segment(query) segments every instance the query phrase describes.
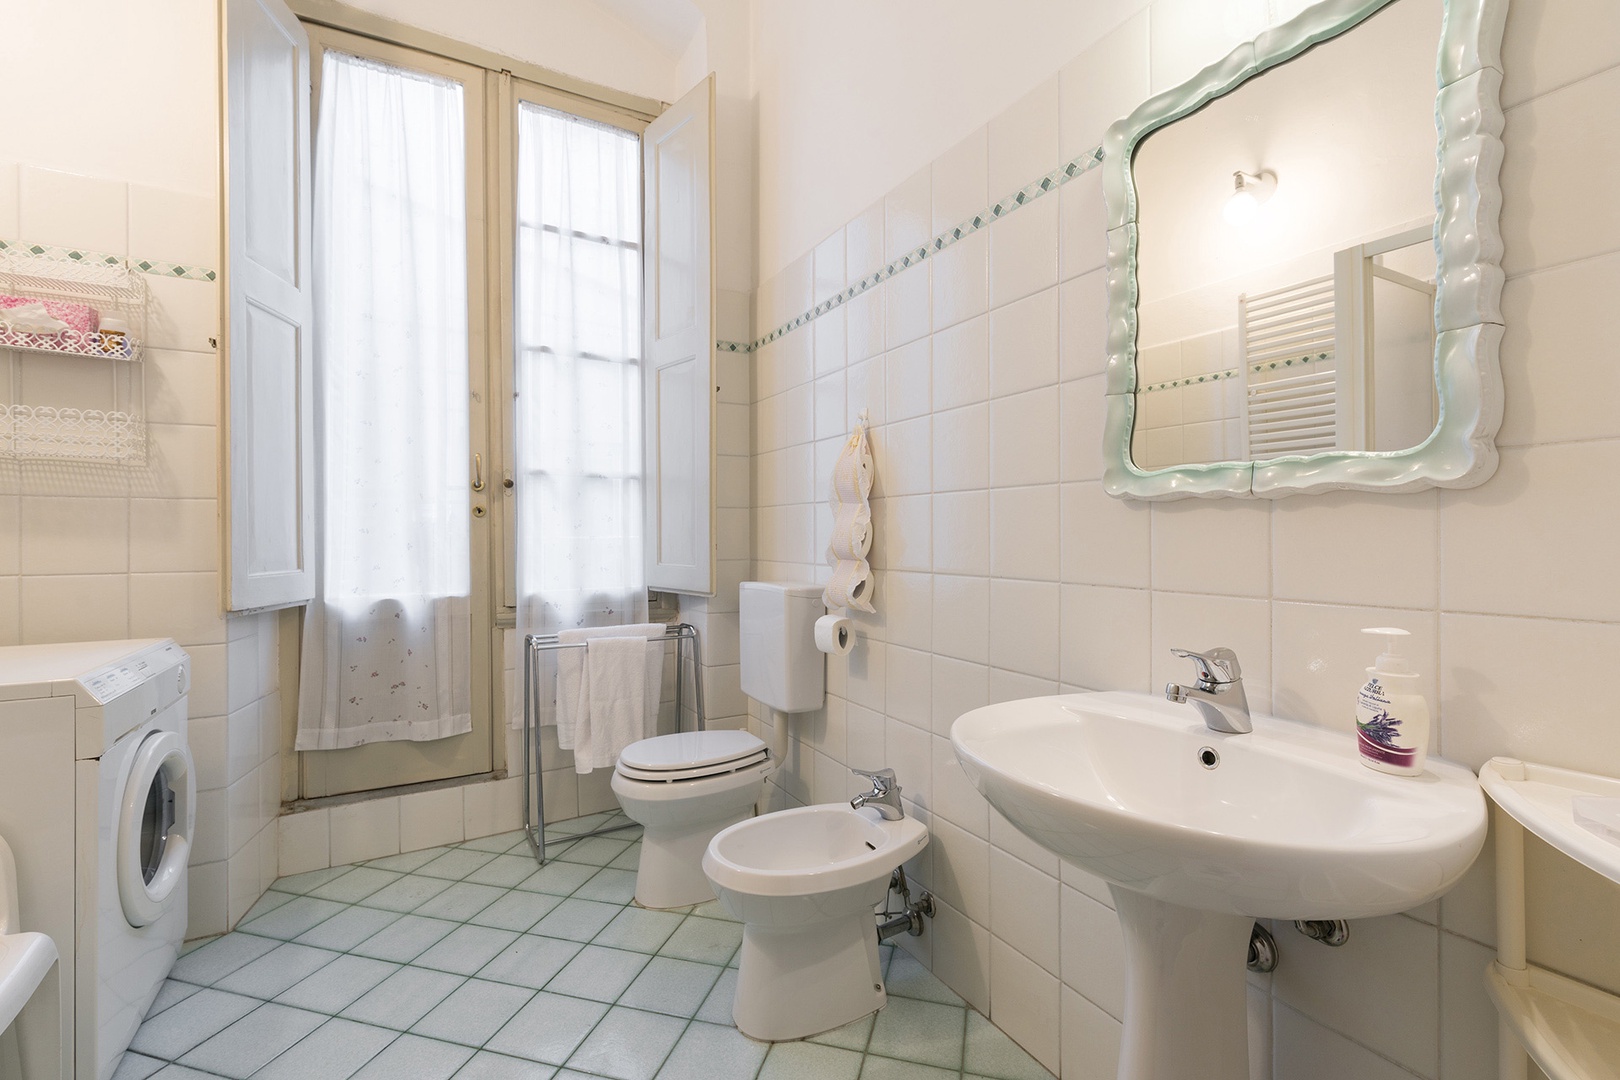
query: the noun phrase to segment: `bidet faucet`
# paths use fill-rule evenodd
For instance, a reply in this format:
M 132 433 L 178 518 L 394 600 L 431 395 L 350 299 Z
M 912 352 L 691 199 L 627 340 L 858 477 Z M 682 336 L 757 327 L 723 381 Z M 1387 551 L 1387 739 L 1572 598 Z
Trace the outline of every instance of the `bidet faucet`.
M 897 782 L 894 770 L 887 768 L 876 771 L 852 770 L 855 774 L 872 780 L 873 790 L 850 799 L 851 808 L 858 809 L 871 804 L 884 820 L 900 820 L 904 815 L 900 797 L 901 787 Z
M 1168 700 L 1179 703 L 1191 703 L 1199 710 L 1209 730 L 1233 734 L 1252 733 L 1253 726 L 1245 691 L 1242 683 L 1240 666 L 1234 651 L 1225 647 L 1215 647 L 1204 653 L 1172 648 L 1173 655 L 1194 661 L 1198 669 L 1197 685 L 1188 687 L 1175 683 L 1167 684 L 1165 693 Z

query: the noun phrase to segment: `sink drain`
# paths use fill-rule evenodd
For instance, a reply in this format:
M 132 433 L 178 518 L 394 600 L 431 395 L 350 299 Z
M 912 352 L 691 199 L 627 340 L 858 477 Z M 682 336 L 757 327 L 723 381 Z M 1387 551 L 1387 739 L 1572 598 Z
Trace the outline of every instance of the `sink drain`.
M 1206 769 L 1213 770 L 1219 765 L 1220 757 L 1219 753 L 1212 747 L 1208 746 L 1203 746 L 1198 752 L 1198 758 L 1202 766 Z

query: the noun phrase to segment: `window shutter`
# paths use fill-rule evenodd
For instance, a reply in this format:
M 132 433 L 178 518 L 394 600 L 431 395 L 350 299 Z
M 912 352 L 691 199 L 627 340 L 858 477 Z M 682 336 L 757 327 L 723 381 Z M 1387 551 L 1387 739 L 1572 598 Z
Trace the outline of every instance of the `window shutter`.
M 307 34 L 282 0 L 226 0 L 224 36 L 225 97 L 223 202 L 226 243 L 223 382 L 225 471 L 223 501 L 226 608 L 235 611 L 299 604 L 313 598 L 313 423 L 311 329 L 312 313 L 310 191 L 311 175 L 310 52 Z
M 712 74 L 648 126 L 643 138 L 644 226 L 644 357 L 647 585 L 651 589 L 707 595 L 714 592 L 715 568 L 713 489 L 715 409 L 714 347 L 715 299 L 713 258 L 714 78 Z

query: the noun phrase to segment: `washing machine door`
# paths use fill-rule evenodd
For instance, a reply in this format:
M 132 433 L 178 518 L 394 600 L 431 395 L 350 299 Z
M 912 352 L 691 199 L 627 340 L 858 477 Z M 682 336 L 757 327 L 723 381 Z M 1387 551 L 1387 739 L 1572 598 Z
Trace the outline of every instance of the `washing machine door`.
M 169 731 L 149 733 L 138 747 L 119 808 L 116 861 L 118 889 L 124 914 L 131 927 L 143 927 L 161 918 L 185 880 L 194 827 L 195 775 L 189 750 L 181 734 Z

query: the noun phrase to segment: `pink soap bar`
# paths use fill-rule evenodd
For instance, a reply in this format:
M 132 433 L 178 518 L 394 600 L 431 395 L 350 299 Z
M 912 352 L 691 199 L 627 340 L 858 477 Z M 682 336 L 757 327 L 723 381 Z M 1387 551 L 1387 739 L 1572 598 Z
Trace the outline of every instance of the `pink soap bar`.
M 31 298 L 0 294 L 0 308 L 13 308 L 37 302 L 42 302 L 48 314 L 66 324 L 72 330 L 84 335 L 95 333 L 99 328 L 99 312 L 90 306 L 71 302 L 47 299 L 42 301 Z

